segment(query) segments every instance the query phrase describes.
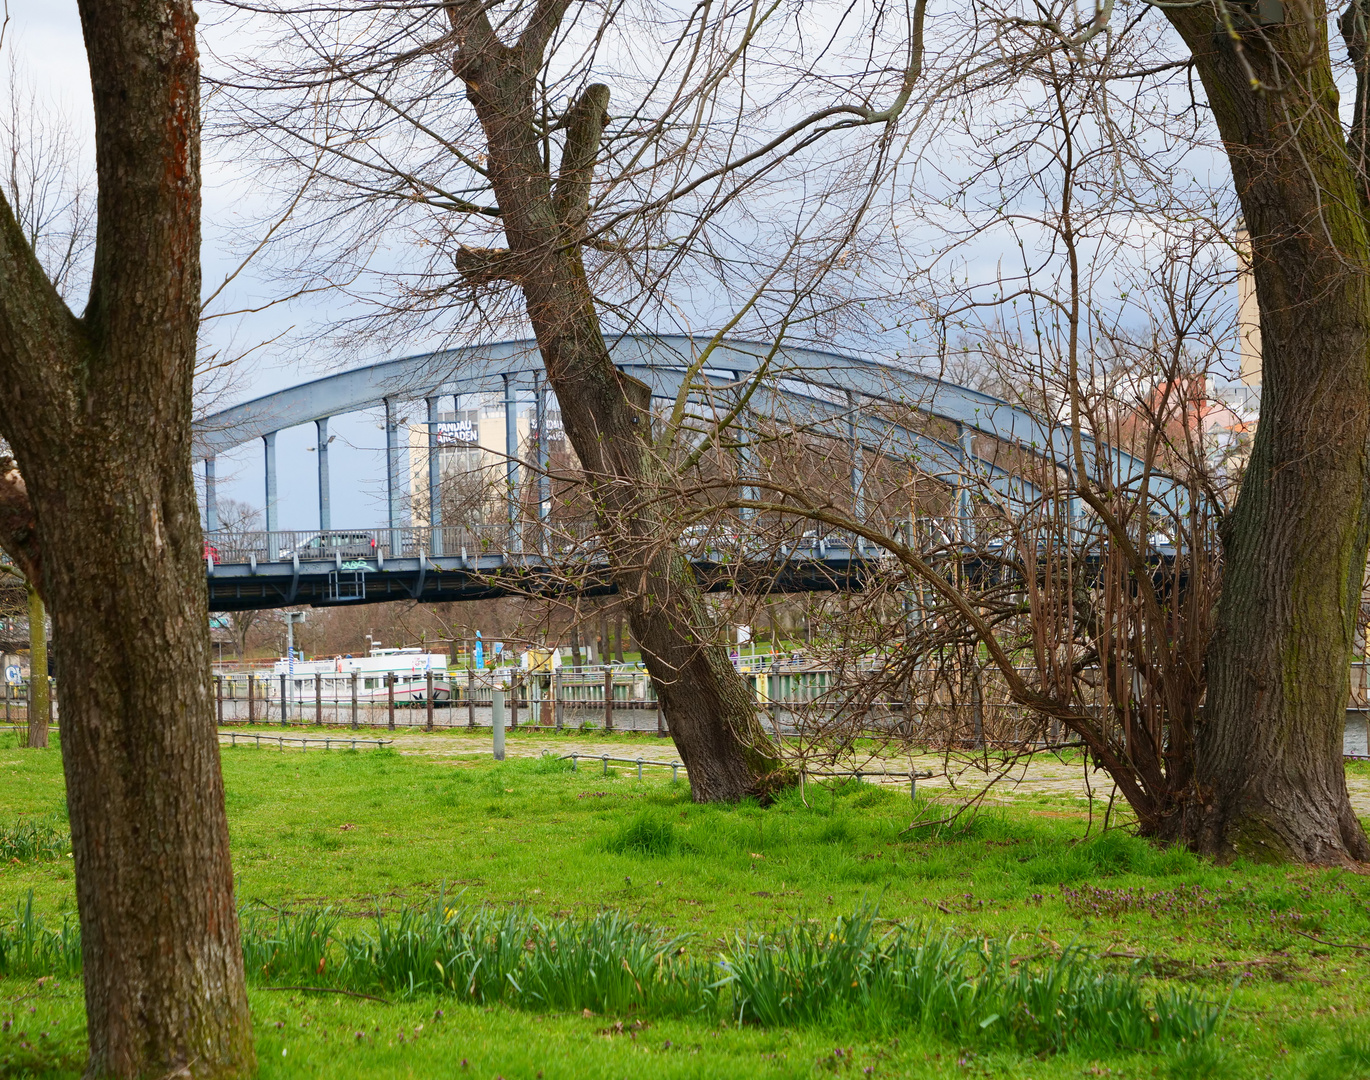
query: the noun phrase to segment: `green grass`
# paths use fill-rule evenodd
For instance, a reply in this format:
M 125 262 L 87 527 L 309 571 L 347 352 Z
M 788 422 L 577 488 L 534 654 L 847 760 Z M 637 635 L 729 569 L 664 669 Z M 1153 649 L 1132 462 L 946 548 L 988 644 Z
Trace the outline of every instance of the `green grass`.
M 1370 942 L 1370 880 L 1346 872 L 1210 866 L 1181 851 L 1160 851 L 1119 831 L 1084 840 L 1085 814 L 1065 803 L 1015 803 L 939 829 L 904 830 L 919 810 L 939 819 L 938 806 L 911 807 L 906 793 L 851 783 L 807 786 L 808 807 L 793 792 L 774 807 L 695 807 L 664 770 L 572 773 L 557 761 L 409 757 L 389 751 L 306 753 L 240 748 L 223 754 L 238 893 L 259 944 L 286 939 L 274 911 L 288 912 L 291 956 L 249 953 L 249 967 L 273 964 L 251 991 L 263 1076 L 544 1076 L 751 1077 L 832 1075 L 1062 1077 L 1370 1077 L 1370 1013 L 1364 988 L 1370 955 L 1340 946 Z M 677 940 L 698 963 L 754 958 L 746 994 L 727 988 L 717 1009 L 689 1018 L 681 1006 L 637 1008 L 624 980 L 605 986 L 586 1017 L 588 959 L 520 951 L 541 1003 L 500 998 L 467 1005 L 449 986 L 405 987 L 406 972 L 427 970 L 427 949 L 461 943 L 436 933 L 449 910 L 555 933 L 606 953 L 610 940 L 647 951 Z M 0 979 L 0 1075 L 75 1076 L 83 1063 L 80 982 L 49 956 Z M 1176 1044 L 1166 1032 L 1139 1051 L 1117 1048 L 1134 1037 L 1062 1039 L 1009 1031 L 1021 1021 L 990 1000 L 1062 1001 L 1102 1031 L 1109 1013 L 1136 1015 L 1102 993 L 1109 992 L 1212 1009 L 1231 998 L 1231 1010 L 1214 1037 Z M 958 1030 L 913 1018 L 886 977 L 899 966 L 873 957 L 945 944 L 976 987 L 997 964 L 979 1012 Z M 44 822 L 60 833 L 66 828 L 58 753 L 20 750 L 0 737 L 0 821 Z M 71 860 L 62 855 L 0 864 L 0 914 L 34 899 L 30 925 L 55 935 L 74 910 Z M 320 986 L 351 958 L 386 1004 L 338 994 L 266 990 L 263 983 Z M 879 910 L 865 953 L 823 944 L 864 907 Z M 784 971 L 800 971 L 802 993 L 785 995 Z M 571 736 L 545 741 L 563 751 Z

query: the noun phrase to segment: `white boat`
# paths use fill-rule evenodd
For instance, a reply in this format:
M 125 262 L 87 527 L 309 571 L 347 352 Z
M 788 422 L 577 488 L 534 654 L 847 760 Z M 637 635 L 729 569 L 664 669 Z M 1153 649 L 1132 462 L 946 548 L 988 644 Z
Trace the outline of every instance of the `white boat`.
M 424 652 L 421 648 L 388 648 L 376 646 L 367 657 L 339 656 L 306 660 L 281 658 L 273 665 L 273 677 L 278 680 L 284 674 L 292 684 L 292 698 L 298 702 L 314 696 L 316 676 L 323 676 L 323 694 L 329 701 L 350 700 L 352 673 L 357 672 L 358 699 L 362 701 L 385 701 L 389 695 L 388 678 L 393 675 L 396 702 L 424 702 L 427 696 L 427 674 L 433 672 L 434 702 L 450 701 L 452 694 L 452 681 L 448 672 L 448 654 Z

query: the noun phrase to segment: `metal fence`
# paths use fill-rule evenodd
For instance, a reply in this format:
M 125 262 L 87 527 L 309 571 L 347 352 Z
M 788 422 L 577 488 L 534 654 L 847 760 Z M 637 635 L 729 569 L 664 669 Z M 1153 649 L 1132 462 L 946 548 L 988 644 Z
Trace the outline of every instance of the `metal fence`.
M 505 706 L 508 726 L 589 727 L 666 732 L 652 679 L 639 667 L 610 667 L 589 669 L 579 668 L 550 673 L 520 673 L 497 669 L 486 671 L 441 671 L 406 674 L 325 673 L 297 674 L 243 671 L 215 674 L 216 717 L 223 725 L 268 723 L 355 727 L 422 728 L 490 727 L 493 690 L 506 689 Z
M 537 553 L 543 556 L 574 559 L 596 556 L 602 543 L 595 529 L 586 522 L 536 522 L 498 523 L 434 528 L 423 526 L 346 530 L 277 530 L 269 531 L 218 530 L 205 533 L 205 556 L 215 564 L 336 561 L 340 564 L 430 555 L 472 558 L 487 555 L 516 555 Z M 683 536 L 680 547 L 689 555 L 721 559 L 772 553 L 824 556 L 828 547 L 844 549 L 861 542 L 851 534 L 827 528 L 817 529 L 798 524 L 773 530 L 761 541 L 736 529 L 720 528 Z
M 14 725 L 27 725 L 29 716 L 29 704 L 31 693 L 31 680 L 25 677 L 17 684 L 3 683 L 3 723 Z M 50 723 L 57 721 L 59 707 L 58 685 L 55 679 L 49 678 Z

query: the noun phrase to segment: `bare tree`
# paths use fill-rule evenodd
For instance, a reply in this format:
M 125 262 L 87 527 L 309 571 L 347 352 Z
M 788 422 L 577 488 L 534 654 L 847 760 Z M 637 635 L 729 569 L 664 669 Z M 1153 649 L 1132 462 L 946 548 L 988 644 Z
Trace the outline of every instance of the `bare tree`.
M 64 303 L 6 199 L 0 208 L 0 427 L 23 471 L 6 466 L 0 486 L 0 541 L 47 601 L 62 656 L 65 687 L 62 748 L 81 924 L 90 1076 L 244 1076 L 255 1069 L 214 723 L 201 536 L 190 462 L 192 388 L 200 307 L 199 76 L 194 13 L 188 0 L 81 0 L 80 9 L 93 85 L 98 203 L 89 300 L 79 317 Z
M 66 300 L 74 301 L 89 284 L 90 258 L 95 242 L 95 189 L 67 117 L 41 98 L 12 52 L 0 92 L 0 185 L 22 232 L 55 288 Z
M 222 499 L 218 501 L 219 529 L 212 540 L 217 547 L 209 553 L 216 558 L 220 557 L 220 547 L 230 554 L 235 547 L 243 545 L 245 536 L 259 529 L 261 521 L 261 510 L 246 503 L 232 499 Z M 229 612 L 229 619 L 233 634 L 236 653 L 240 659 L 245 658 L 248 636 L 262 614 L 259 609 Z
M 446 334 L 519 324 L 531 327 L 583 476 L 599 535 L 698 801 L 765 795 L 786 773 L 759 724 L 751 695 L 715 638 L 691 570 L 672 542 L 679 522 L 656 498 L 679 444 L 696 438 L 685 404 L 711 350 L 690 358 L 676 409 L 653 427 L 646 388 L 619 374 L 610 358 L 601 319 L 629 326 L 674 319 L 670 285 L 711 284 L 728 306 L 725 325 L 765 325 L 777 341 L 796 325 L 827 326 L 844 302 L 819 286 L 829 274 L 854 274 L 841 261 L 861 227 L 921 69 L 923 0 L 905 20 L 880 11 L 859 27 L 838 7 L 809 18 L 835 42 L 817 63 L 772 7 L 698 8 L 677 25 L 649 10 L 576 8 L 560 0 L 500 3 L 392 4 L 358 13 L 346 8 L 277 4 L 278 50 L 268 59 L 246 58 L 224 79 L 276 167 L 306 163 L 319 181 L 319 216 L 334 257 L 320 265 L 321 241 L 310 247 L 317 278 L 334 281 L 377 268 L 376 240 L 391 229 L 418 229 L 428 250 L 428 265 L 387 275 L 372 297 L 391 335 L 404 324 Z M 756 202 L 732 215 L 749 194 L 785 184 L 798 200 L 771 221 L 780 231 L 757 245 Z M 814 148 L 821 143 L 835 158 L 820 168 Z M 609 85 L 598 76 L 632 57 Z
M 1233 189 L 1252 243 L 1252 265 L 1261 312 L 1262 411 L 1238 498 L 1222 523 L 1223 585 L 1205 658 L 1207 693 L 1202 721 L 1195 724 L 1196 763 L 1193 792 L 1181 832 L 1197 849 L 1219 856 L 1332 863 L 1370 859 L 1370 845 L 1347 797 L 1341 753 L 1349 668 L 1370 537 L 1367 503 L 1370 365 L 1362 360 L 1370 349 L 1370 243 L 1367 239 L 1365 10 L 1354 3 L 1341 21 L 1359 86 L 1356 110 L 1346 126 L 1338 113 L 1327 6 L 1309 1 L 1270 7 L 1156 4 L 1184 45 L 1161 40 L 1161 53 L 1134 68 L 1136 78 L 1193 70 L 1199 76 L 1232 172 Z M 1063 4 L 1001 9 L 997 22 L 1023 66 L 1048 63 L 1077 67 L 1096 42 L 1114 37 L 1122 8 L 1106 3 L 1085 19 Z M 1081 492 L 1093 507 L 1098 493 Z M 1118 125 L 1119 143 L 1130 136 Z

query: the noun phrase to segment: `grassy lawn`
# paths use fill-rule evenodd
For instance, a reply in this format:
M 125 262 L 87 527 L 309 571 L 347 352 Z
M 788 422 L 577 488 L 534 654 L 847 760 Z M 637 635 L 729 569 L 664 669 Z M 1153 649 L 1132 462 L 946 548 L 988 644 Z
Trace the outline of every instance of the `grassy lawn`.
M 337 934 L 374 934 L 376 918 L 434 904 L 526 911 L 546 922 L 614 912 L 686 938 L 689 955 L 711 962 L 741 934 L 773 933 L 808 919 L 826 925 L 867 905 L 883 920 L 969 938 L 1011 939 L 1015 955 L 1049 961 L 1076 944 L 1098 956 L 1101 970 L 1136 973 L 1148 998 L 1173 989 L 1231 1007 L 1212 1040 L 1126 1052 L 1096 1042 L 1053 1053 L 1014 1048 L 988 1037 L 954 1039 L 878 1016 L 848 1013 L 807 1024 L 739 1027 L 729 1015 L 689 1018 L 615 1016 L 463 1004 L 453 995 L 377 993 L 387 1000 L 252 987 L 263 1077 L 790 1077 L 827 1075 L 1049 1077 L 1053 1076 L 1370 1078 L 1370 952 L 1344 946 L 1370 944 L 1370 879 L 1346 872 L 1209 866 L 1182 851 L 1158 851 L 1117 831 L 1085 838 L 1086 814 L 1078 802 L 1047 796 L 995 807 L 941 831 L 904 832 L 913 814 L 907 791 L 851 783 L 807 786 L 807 807 L 795 792 L 773 808 L 694 806 L 666 770 L 571 771 L 554 760 L 405 755 L 385 750 L 298 753 L 245 747 L 223 751 L 239 900 L 260 918 L 328 906 L 339 919 Z M 83 1039 L 79 978 L 0 978 L 0 1076 L 75 1076 L 81 1070 Z M 59 754 L 17 750 L 12 736 L 0 736 L 0 831 L 22 818 L 66 829 Z M 75 905 L 70 858 L 51 852 L 7 859 L 0 867 L 0 923 L 32 892 L 34 909 L 53 927 Z M 564 752 L 575 738 L 563 736 L 546 744 Z

